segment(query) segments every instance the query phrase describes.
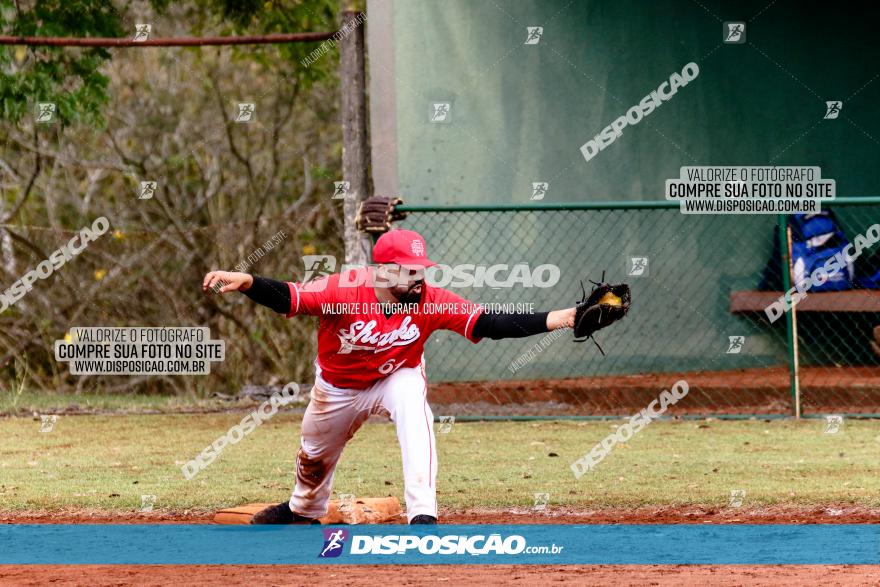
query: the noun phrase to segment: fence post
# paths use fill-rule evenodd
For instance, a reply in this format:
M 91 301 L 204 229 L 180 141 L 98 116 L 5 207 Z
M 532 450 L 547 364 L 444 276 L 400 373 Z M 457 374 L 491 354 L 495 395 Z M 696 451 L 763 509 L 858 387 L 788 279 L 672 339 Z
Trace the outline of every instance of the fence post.
M 779 241 L 781 256 L 781 267 L 784 295 L 786 304 L 792 308 L 785 313 L 786 321 L 787 347 L 789 359 L 790 388 L 792 413 L 797 418 L 801 417 L 799 378 L 799 372 L 795 307 L 792 303 L 791 295 L 788 293 L 792 286 L 790 240 L 789 230 L 785 214 L 778 215 Z
M 342 98 L 343 158 L 343 180 L 348 181 L 350 186 L 343 203 L 344 219 L 345 263 L 352 265 L 367 265 L 372 242 L 367 234 L 358 232 L 355 226 L 355 217 L 360 202 L 369 197 L 369 154 L 366 115 L 365 67 L 363 17 L 361 12 L 344 8 L 340 22 L 340 82 Z

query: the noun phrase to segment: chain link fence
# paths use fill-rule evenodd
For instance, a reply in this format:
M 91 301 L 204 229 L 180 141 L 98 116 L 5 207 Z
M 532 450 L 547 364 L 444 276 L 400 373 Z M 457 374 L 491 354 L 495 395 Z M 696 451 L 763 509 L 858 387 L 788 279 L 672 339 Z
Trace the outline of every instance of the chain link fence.
M 420 231 L 428 241 L 430 257 L 447 266 L 462 266 L 477 279 L 473 287 L 444 286 L 472 301 L 544 310 L 570 307 L 581 298 L 581 281 L 589 291 L 589 280 L 630 283 L 634 305 L 626 319 L 595 335 L 605 355 L 590 341 L 574 343 L 570 331 L 474 344 L 450 332 L 437 332 L 426 345 L 430 398 L 437 414 L 478 417 L 623 417 L 641 410 L 679 379 L 688 381 L 690 392 L 669 411 L 681 416 L 780 417 L 796 414 L 798 398 L 802 414 L 880 415 L 880 347 L 874 331 L 880 324 L 880 289 L 809 294 L 795 309 L 771 324 L 763 311 L 786 287 L 777 216 L 687 216 L 661 202 L 567 207 L 563 205 L 506 209 L 480 207 L 446 209 L 411 207 L 402 226 Z M 111 220 L 110 229 L 32 288 L 0 315 L 0 362 L 4 390 L 18 380 L 38 389 L 116 392 L 236 393 L 242 385 L 311 380 L 316 319 L 280 324 L 279 317 L 240 296 L 203 296 L 198 285 L 209 268 L 239 269 L 282 279 L 303 280 L 305 268 L 296 260 L 299 253 L 342 256 L 338 224 L 299 226 L 282 217 L 178 231 L 141 231 Z M 229 340 L 227 361 L 208 377 L 73 377 L 52 356 L 53 343 L 75 326 L 132 326 L 209 325 L 213 336 Z M 79 231 L 20 226 L 4 229 L 16 254 L 3 256 L 3 283 L 8 287 L 66 243 Z M 880 218 L 879 199 L 869 205 L 838 202 L 834 207 L 839 224 L 851 242 Z M 873 274 L 878 270 L 874 248 L 867 248 L 855 263 L 857 277 Z M 536 276 L 535 287 L 523 286 L 523 276 Z M 88 226 L 94 216 L 84 216 L 71 224 Z M 320 204 L 312 216 L 330 219 Z M 558 280 L 545 266 L 559 267 Z M 490 269 L 479 284 L 480 268 Z M 174 274 L 174 284 L 160 278 Z
M 835 414 L 880 416 L 880 357 L 873 329 L 880 324 L 880 291 L 863 289 L 829 293 L 811 293 L 791 312 L 771 324 L 763 309 L 790 283 L 784 233 L 778 229 L 785 218 L 772 215 L 684 215 L 666 202 L 524 206 L 403 207 L 410 215 L 401 225 L 425 235 L 432 260 L 450 267 L 474 265 L 474 287 L 459 287 L 437 272 L 438 283 L 474 302 L 500 304 L 532 304 L 535 312 L 570 307 L 581 298 L 581 280 L 589 291 L 589 280 L 630 283 L 634 296 L 628 318 L 595 335 L 605 355 L 591 342 L 575 343 L 570 331 L 503 341 L 485 340 L 475 345 L 449 332 L 436 333 L 426 346 L 427 371 L 436 411 L 464 416 L 597 417 L 629 415 L 643 408 L 680 378 L 688 381 L 690 393 L 669 412 L 674 415 L 739 417 L 804 415 Z M 880 218 L 880 197 L 836 202 L 833 208 L 850 242 Z M 532 274 L 543 264 L 559 266 L 559 281 L 545 287 L 524 287 L 521 280 L 502 280 L 524 263 Z M 856 262 L 857 276 L 877 271 L 872 248 L 867 248 Z M 479 282 L 480 267 L 498 266 L 496 286 Z

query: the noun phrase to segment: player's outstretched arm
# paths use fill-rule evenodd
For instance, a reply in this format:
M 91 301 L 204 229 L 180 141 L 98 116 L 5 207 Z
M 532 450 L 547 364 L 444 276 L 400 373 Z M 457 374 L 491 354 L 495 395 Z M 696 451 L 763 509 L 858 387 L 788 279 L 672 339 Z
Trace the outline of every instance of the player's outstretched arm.
M 225 293 L 233 291 L 240 291 L 244 292 L 251 288 L 253 284 L 253 276 L 246 273 L 222 271 L 211 271 L 206 274 L 204 278 L 202 287 L 205 294 L 210 290 L 220 293 Z
M 542 313 L 527 313 L 499 314 L 481 313 L 474 326 L 473 333 L 475 338 L 489 337 L 493 339 L 518 338 L 564 328 L 573 328 L 576 343 L 591 337 L 594 332 L 610 325 L 624 317 L 628 312 L 631 302 L 631 294 L 629 286 L 625 284 L 611 285 L 603 282 L 596 285 L 588 296 L 585 290 L 583 298 L 576 307 Z
M 509 338 L 520 338 L 568 327 L 573 327 L 575 318 L 576 307 L 567 309 L 534 313 L 481 313 L 474 327 L 474 336 L 478 338 L 486 337 L 497 340 Z
M 252 300 L 271 309 L 276 312 L 287 315 L 291 310 L 291 300 L 290 289 L 287 283 L 244 273 L 220 271 L 212 271 L 207 274 L 203 281 L 203 292 L 213 291 L 223 293 L 234 291 L 240 291 Z

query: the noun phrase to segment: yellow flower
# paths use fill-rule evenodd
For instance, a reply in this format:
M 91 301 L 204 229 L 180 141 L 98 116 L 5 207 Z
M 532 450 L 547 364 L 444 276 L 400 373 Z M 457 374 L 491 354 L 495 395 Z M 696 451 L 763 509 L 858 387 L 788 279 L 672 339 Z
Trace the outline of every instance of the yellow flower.
M 72 342 L 72 337 L 70 333 L 69 332 L 64 335 L 64 341 L 70 343 L 68 342 Z
M 108 272 L 104 269 L 99 269 L 94 271 L 94 277 L 96 281 L 100 281 L 104 279 Z
M 15 59 L 18 63 L 22 63 L 25 59 L 27 55 L 26 48 L 20 46 L 15 49 L 14 54 Z
M 317 251 L 317 249 L 312 245 L 305 245 L 303 248 L 303 254 L 310 255 L 314 255 Z
M 120 240 L 124 238 L 124 234 L 121 230 L 117 229 L 113 232 L 113 237 L 118 240 Z

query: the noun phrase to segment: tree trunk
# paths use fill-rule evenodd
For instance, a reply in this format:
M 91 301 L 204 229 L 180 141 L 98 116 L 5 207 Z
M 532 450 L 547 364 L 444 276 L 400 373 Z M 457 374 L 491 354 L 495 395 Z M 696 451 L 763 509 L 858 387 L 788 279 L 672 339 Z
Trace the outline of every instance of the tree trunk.
M 340 38 L 340 81 L 342 97 L 343 159 L 343 181 L 350 183 L 344 202 L 344 224 L 345 258 L 347 264 L 366 265 L 370 259 L 371 241 L 368 235 L 358 232 L 355 226 L 355 217 L 359 204 L 370 195 L 369 178 L 369 158 L 366 111 L 364 35 L 361 12 L 346 10 L 341 15 Z

